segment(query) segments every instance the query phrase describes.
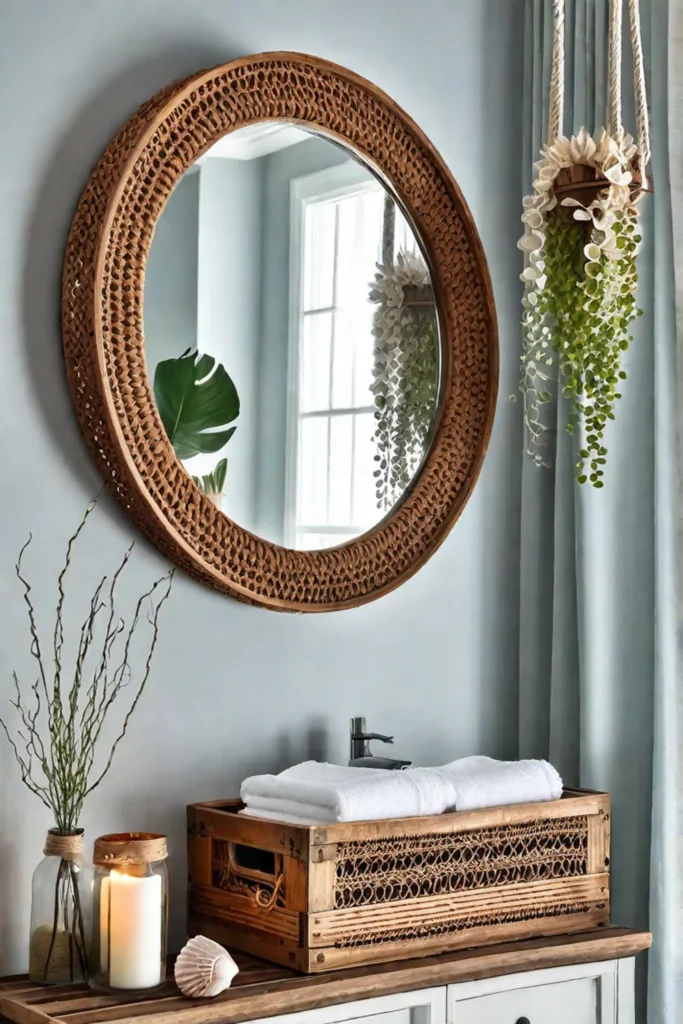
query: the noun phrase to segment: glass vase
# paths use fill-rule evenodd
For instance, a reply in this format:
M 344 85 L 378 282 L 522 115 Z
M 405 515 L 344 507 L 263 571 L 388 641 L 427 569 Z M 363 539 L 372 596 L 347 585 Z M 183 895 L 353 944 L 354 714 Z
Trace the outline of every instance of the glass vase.
M 89 979 L 89 942 L 92 914 L 92 892 L 93 870 L 83 854 L 83 829 L 66 836 L 54 829 L 48 831 L 44 851 L 44 857 L 33 874 L 29 963 L 30 981 L 41 984 L 60 984 L 82 982 Z
M 112 991 L 140 991 L 154 989 L 164 984 L 166 979 L 168 900 L 167 844 L 165 836 L 149 833 L 124 833 L 100 837 L 95 843 L 94 899 L 91 985 L 96 988 Z

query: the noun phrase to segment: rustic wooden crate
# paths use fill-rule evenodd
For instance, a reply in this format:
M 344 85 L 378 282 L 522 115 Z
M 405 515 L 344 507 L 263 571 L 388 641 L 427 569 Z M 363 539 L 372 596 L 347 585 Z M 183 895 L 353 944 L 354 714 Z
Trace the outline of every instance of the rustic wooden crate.
M 236 813 L 245 806 L 239 801 L 198 804 L 188 807 L 189 934 L 204 934 L 226 945 L 309 973 L 533 937 L 585 932 L 609 924 L 609 797 L 602 793 L 566 789 L 561 800 L 428 817 L 317 826 L 299 826 L 267 821 Z

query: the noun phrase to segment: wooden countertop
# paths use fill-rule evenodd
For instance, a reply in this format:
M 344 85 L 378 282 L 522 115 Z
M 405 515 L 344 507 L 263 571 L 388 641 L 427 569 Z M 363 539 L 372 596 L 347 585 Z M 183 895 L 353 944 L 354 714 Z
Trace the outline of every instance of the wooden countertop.
M 39 987 L 24 978 L 8 978 L 0 982 L 0 1014 L 17 1024 L 99 1024 L 104 1021 L 119 1024 L 232 1024 L 277 1015 L 341 1004 L 355 1000 L 538 969 L 631 956 L 650 947 L 651 933 L 611 927 L 581 934 L 523 941 L 409 960 L 352 968 L 324 974 L 303 975 L 240 953 L 233 954 L 241 970 L 229 990 L 212 1000 L 192 1000 L 181 997 L 173 981 L 150 997 L 97 995 L 84 986 Z

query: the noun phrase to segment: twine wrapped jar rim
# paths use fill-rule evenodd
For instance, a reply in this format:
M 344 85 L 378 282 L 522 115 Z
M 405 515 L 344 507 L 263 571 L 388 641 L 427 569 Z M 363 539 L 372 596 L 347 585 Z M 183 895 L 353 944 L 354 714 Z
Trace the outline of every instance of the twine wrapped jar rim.
M 61 833 L 56 829 L 50 829 L 47 834 L 43 852 L 45 856 L 57 856 L 64 860 L 72 860 L 83 852 L 84 844 L 84 829 L 77 829 L 74 833 L 68 834 Z
M 128 833 L 110 834 L 99 837 L 95 842 L 93 860 L 95 865 L 109 867 L 126 864 L 145 864 L 165 860 L 168 854 L 167 847 L 167 836 L 159 834 L 142 832 L 130 832 Z

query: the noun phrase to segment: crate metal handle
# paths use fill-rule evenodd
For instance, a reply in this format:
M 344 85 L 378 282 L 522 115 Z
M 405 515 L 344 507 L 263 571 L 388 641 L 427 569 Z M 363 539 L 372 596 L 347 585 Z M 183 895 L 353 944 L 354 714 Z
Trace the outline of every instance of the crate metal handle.
M 260 888 L 256 888 L 253 894 L 253 902 L 258 908 L 266 912 L 270 912 L 275 907 L 280 890 L 284 882 L 284 874 L 279 874 L 271 894 L 267 895 L 266 890 Z

